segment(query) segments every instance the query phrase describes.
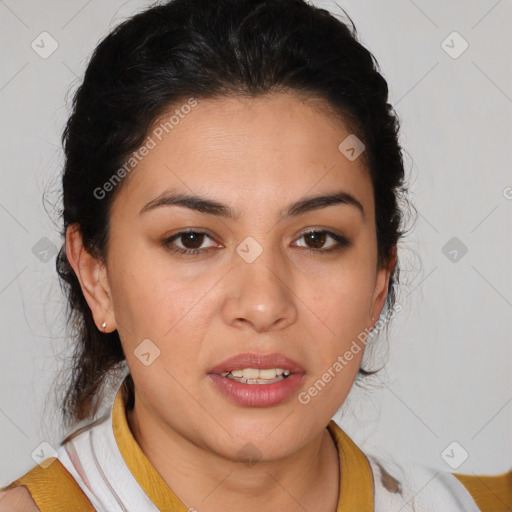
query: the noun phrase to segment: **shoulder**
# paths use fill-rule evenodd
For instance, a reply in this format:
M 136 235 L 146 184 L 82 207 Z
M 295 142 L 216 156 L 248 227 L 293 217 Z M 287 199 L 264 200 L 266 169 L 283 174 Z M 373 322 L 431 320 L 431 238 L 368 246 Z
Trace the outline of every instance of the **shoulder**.
M 33 467 L 29 471 L 6 486 L 0 488 L 0 512 L 93 512 L 94 508 L 78 483 L 58 458 L 50 457 Z
M 453 475 L 458 479 L 470 494 L 482 512 L 492 512 L 502 510 L 512 510 L 512 469 L 508 472 L 496 475 L 479 475 L 473 474 L 471 475 L 454 473 Z
M 40 512 L 40 510 L 31 496 L 27 488 L 23 486 L 19 486 L 5 491 L 0 491 L 0 512 Z
M 368 456 L 374 476 L 375 506 L 376 511 L 396 510 L 423 512 L 435 510 L 463 510 L 467 512 L 503 512 L 512 510 L 512 472 L 494 476 L 484 475 L 466 475 L 450 473 L 420 464 L 415 461 Z

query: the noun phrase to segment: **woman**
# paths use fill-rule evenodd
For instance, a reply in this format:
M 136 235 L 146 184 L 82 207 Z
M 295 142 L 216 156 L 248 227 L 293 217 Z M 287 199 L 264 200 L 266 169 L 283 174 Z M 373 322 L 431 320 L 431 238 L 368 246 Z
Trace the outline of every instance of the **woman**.
M 73 373 L 63 410 L 70 426 L 95 416 L 106 379 L 127 367 L 107 415 L 64 438 L 58 452 L 6 487 L 0 510 L 210 511 L 235 509 L 296 511 L 489 510 L 510 497 L 507 474 L 493 479 L 430 472 L 427 468 L 396 468 L 364 452 L 330 419 L 345 400 L 355 380 L 372 373 L 360 367 L 369 332 L 379 329 L 379 319 L 393 311 L 398 272 L 396 248 L 403 231 L 400 204 L 405 190 L 402 154 L 398 141 L 398 122 L 387 100 L 387 86 L 372 55 L 356 41 L 355 33 L 327 12 L 299 0 L 175 0 L 149 9 L 125 22 L 100 43 L 89 64 L 63 137 L 66 159 L 63 181 L 65 243 L 57 259 L 58 272 L 66 285 L 77 342 Z

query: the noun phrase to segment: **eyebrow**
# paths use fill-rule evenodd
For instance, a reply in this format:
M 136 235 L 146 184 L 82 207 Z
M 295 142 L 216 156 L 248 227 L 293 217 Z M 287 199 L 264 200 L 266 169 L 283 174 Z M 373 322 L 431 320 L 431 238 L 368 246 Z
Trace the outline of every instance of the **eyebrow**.
M 226 205 L 211 199 L 194 195 L 179 193 L 175 193 L 167 191 L 149 202 L 140 210 L 139 215 L 163 206 L 181 206 L 205 214 L 218 216 L 232 219 L 236 219 L 240 216 L 233 209 Z M 349 205 L 358 209 L 363 219 L 365 218 L 365 213 L 362 203 L 349 193 L 342 190 L 332 194 L 307 197 L 291 204 L 287 208 L 281 212 L 281 217 L 286 218 L 298 216 L 308 212 L 340 204 Z

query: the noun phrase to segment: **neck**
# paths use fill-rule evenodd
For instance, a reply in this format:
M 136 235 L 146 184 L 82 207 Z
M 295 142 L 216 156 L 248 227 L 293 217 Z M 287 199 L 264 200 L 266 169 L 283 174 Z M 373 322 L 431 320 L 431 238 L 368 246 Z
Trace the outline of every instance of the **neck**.
M 259 512 L 263 510 L 281 510 L 290 512 L 312 510 L 336 511 L 339 497 L 339 458 L 336 446 L 328 430 L 324 429 L 319 436 L 285 459 L 258 462 L 252 465 L 226 459 L 193 443 L 159 422 L 152 422 L 150 414 L 139 409 L 141 402 L 137 400 L 133 409 L 127 412 L 128 424 L 135 439 L 153 466 L 170 488 L 190 510 L 217 512 L 243 507 L 245 512 Z

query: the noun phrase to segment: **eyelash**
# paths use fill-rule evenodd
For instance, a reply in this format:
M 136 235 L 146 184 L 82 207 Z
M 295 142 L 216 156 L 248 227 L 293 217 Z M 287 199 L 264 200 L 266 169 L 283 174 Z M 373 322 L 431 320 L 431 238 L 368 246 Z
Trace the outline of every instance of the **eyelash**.
M 184 249 L 177 247 L 172 247 L 171 245 L 175 240 L 180 238 L 183 234 L 192 234 L 205 235 L 212 240 L 214 239 L 204 231 L 199 231 L 191 230 L 189 231 L 182 231 L 162 241 L 162 245 L 172 252 L 187 256 L 198 256 L 208 251 L 213 248 L 211 247 L 200 249 Z M 311 253 L 319 254 L 324 254 L 338 251 L 349 246 L 350 242 L 347 238 L 327 230 L 313 229 L 302 234 L 299 239 L 312 234 L 325 234 L 335 240 L 338 245 L 327 249 L 312 249 L 304 246 L 303 249 Z

